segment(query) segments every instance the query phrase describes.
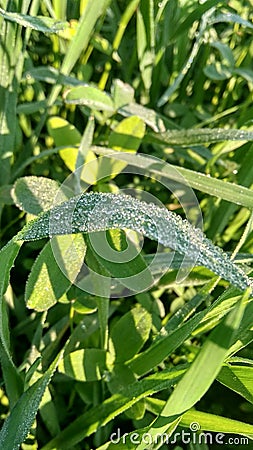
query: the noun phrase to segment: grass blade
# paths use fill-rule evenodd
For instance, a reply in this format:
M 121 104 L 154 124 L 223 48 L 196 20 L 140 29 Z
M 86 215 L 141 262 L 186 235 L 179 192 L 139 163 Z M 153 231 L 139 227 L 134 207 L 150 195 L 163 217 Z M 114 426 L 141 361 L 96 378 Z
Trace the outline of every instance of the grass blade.
M 28 27 L 37 31 L 48 33 L 55 33 L 68 27 L 68 22 L 55 21 L 54 19 L 49 18 L 42 16 L 32 16 L 23 14 L 4 11 L 1 7 L 0 9 L 0 14 L 4 19 L 22 26 L 24 27 Z
M 247 435 L 251 435 L 251 440 L 253 437 L 253 425 L 235 420 L 229 418 L 191 409 L 184 414 L 179 424 L 185 427 L 190 428 L 192 423 L 198 423 L 201 431 L 205 430 L 206 431 L 223 433 Z M 159 414 L 164 406 L 165 402 L 161 400 L 150 398 L 146 399 L 148 410 L 155 414 Z
M 90 148 L 97 154 L 110 158 L 114 158 L 119 160 L 128 162 L 129 164 L 139 168 L 145 170 L 145 174 L 149 173 L 154 174 L 156 178 L 163 178 L 180 182 L 185 184 L 189 184 L 191 187 L 207 194 L 218 197 L 233 203 L 249 208 L 253 208 L 253 193 L 251 189 L 210 177 L 202 173 L 194 171 L 174 165 L 170 165 L 166 162 L 162 162 L 156 158 L 140 154 L 136 155 L 128 155 L 123 153 L 115 152 L 114 150 L 102 147 L 94 146 Z
M 72 39 L 71 44 L 66 54 L 61 67 L 61 73 L 64 75 L 69 75 L 71 71 L 81 54 L 87 47 L 91 36 L 94 31 L 94 28 L 98 18 L 104 14 L 111 1 L 112 0 L 100 0 L 99 5 L 92 0 L 88 0 L 85 9 L 79 22 L 78 28 L 74 39 Z M 52 90 L 49 100 L 49 105 L 52 105 L 56 99 L 62 87 L 57 84 Z
M 171 248 L 182 254 L 188 254 L 196 264 L 203 265 L 243 290 L 252 285 L 251 281 L 241 269 L 235 265 L 224 252 L 205 237 L 200 230 L 191 226 L 189 222 L 182 220 L 180 216 L 165 209 L 137 200 L 132 197 L 124 195 L 96 193 L 78 195 L 42 214 L 22 229 L 13 240 L 34 240 L 56 235 L 70 234 L 84 232 L 104 231 L 108 229 L 130 228 L 143 234 L 151 239 L 156 240 L 163 245 Z
M 12 153 L 15 146 L 15 136 L 17 123 L 16 118 L 17 90 L 17 82 L 14 76 L 14 69 L 17 59 L 16 60 L 17 51 L 21 52 L 21 44 L 20 39 L 17 39 L 17 25 L 6 21 L 0 16 L 0 37 L 1 41 L 0 52 L 0 152 L 1 172 L 0 185 L 8 183 L 10 177 Z
M 16 404 L 11 413 L 6 420 L 0 432 L 0 440 L 2 447 L 6 450 L 15 450 L 19 449 L 20 445 L 25 439 L 33 423 L 42 398 L 46 388 L 50 381 L 62 355 L 61 352 L 41 378 L 25 391 Z
M 194 361 L 169 398 L 159 416 L 148 429 L 147 432 L 154 437 L 159 433 L 165 433 L 175 421 L 186 411 L 194 406 L 197 401 L 201 398 L 208 389 L 220 371 L 222 364 L 231 345 L 236 331 L 240 324 L 243 315 L 244 309 L 243 301 L 241 301 L 220 325 L 214 329 L 210 336 L 205 342 L 202 348 Z M 146 450 L 142 443 L 136 447 L 132 447 L 140 450 Z M 160 448 L 159 444 L 154 448 Z M 246 292 L 245 297 L 249 294 Z
M 163 133 L 155 134 L 154 133 L 147 136 L 146 139 L 148 141 L 173 145 L 186 146 L 186 147 L 196 145 L 207 143 L 220 142 L 229 140 L 230 141 L 253 141 L 253 132 L 245 130 L 240 130 L 232 129 L 228 130 L 220 128 L 214 129 L 197 128 L 199 129 L 179 130 L 169 130 Z
M 125 411 L 141 399 L 153 394 L 158 391 L 168 388 L 179 379 L 185 371 L 185 367 L 176 367 L 178 368 L 169 369 L 149 376 L 140 381 L 137 381 L 125 387 L 118 393 L 113 395 L 101 404 L 91 409 L 79 417 L 67 427 L 56 437 L 43 447 L 41 450 L 52 450 L 56 448 L 63 450 L 71 448 L 86 437 L 97 431 L 97 428 L 102 426 L 114 419 L 116 416 Z

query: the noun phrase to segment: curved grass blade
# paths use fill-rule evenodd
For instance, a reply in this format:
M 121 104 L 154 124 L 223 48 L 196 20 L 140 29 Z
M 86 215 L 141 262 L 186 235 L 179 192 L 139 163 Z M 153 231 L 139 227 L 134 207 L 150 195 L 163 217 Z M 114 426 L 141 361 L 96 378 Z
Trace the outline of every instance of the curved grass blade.
M 24 240 L 35 240 L 55 235 L 72 234 L 83 232 L 84 233 L 114 229 L 129 228 L 141 233 L 145 236 L 177 251 L 182 254 L 188 254 L 195 263 L 206 267 L 233 284 L 243 290 L 252 285 L 252 282 L 242 270 L 234 264 L 224 252 L 218 247 L 213 245 L 200 230 L 191 226 L 189 222 L 182 220 L 180 216 L 156 205 L 143 202 L 126 195 L 95 193 L 78 195 L 42 214 L 23 228 L 15 237 L 13 241 Z
M 84 105 L 92 109 L 97 110 L 105 111 L 114 112 L 114 107 L 113 102 L 109 95 L 102 91 L 94 87 L 90 86 L 77 86 L 72 88 L 65 92 L 64 97 L 64 101 L 68 104 L 73 104 Z
M 144 430 L 155 439 L 156 434 L 170 433 L 177 421 L 179 421 L 184 413 L 195 405 L 200 400 L 211 385 L 218 374 L 221 368 L 230 347 L 234 340 L 235 334 L 239 327 L 242 319 L 245 307 L 244 300 L 248 298 L 249 293 L 247 290 L 245 294 L 241 299 L 234 309 L 219 326 L 214 329 L 204 344 L 202 348 L 186 373 L 180 381 L 166 403 L 160 414 L 150 426 Z M 142 441 L 139 445 L 130 447 L 140 450 L 145 450 L 145 446 Z M 160 448 L 160 443 L 152 448 Z
M 44 33 L 56 33 L 59 31 L 68 27 L 68 22 L 57 21 L 51 18 L 42 16 L 31 16 L 18 13 L 4 11 L 1 7 L 0 9 L 0 14 L 3 18 L 7 20 L 18 24 L 24 27 L 28 27 L 33 29 L 37 31 L 40 31 Z
M 56 358 L 41 378 L 25 391 L 16 404 L 11 413 L 6 420 L 0 432 L 0 440 L 2 448 L 6 450 L 16 450 L 20 448 L 20 444 L 24 441 L 34 421 L 38 409 L 43 395 L 57 367 L 58 363 L 62 356 L 63 352 L 61 352 Z
M 173 93 L 177 90 L 184 78 L 187 73 L 191 67 L 194 61 L 197 56 L 203 41 L 205 32 L 208 26 L 208 20 L 213 13 L 213 8 L 211 8 L 204 13 L 200 22 L 199 30 L 194 43 L 190 54 L 188 58 L 181 69 L 179 74 L 172 85 L 168 87 L 159 100 L 156 106 L 160 107 L 164 105 L 169 99 Z
M 22 64 L 22 42 L 17 25 L 4 20 L 0 12 L 0 39 L 1 43 L 0 48 L 0 131 L 0 159 L 1 169 L 0 186 L 9 183 L 11 171 L 11 163 L 13 156 L 13 152 L 15 148 L 15 138 L 17 131 L 17 121 L 16 110 L 18 94 L 18 83 L 21 76 L 20 71 Z M 14 9 L 17 2 L 11 2 Z M 17 64 L 17 60 L 19 60 L 19 64 Z

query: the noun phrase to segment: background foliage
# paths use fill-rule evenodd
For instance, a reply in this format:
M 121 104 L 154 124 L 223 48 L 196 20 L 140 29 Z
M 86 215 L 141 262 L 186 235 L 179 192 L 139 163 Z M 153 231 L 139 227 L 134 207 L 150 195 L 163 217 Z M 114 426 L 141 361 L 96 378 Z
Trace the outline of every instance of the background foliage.
M 137 430 L 139 434 L 188 430 L 196 422 L 214 437 L 217 432 L 225 433 L 226 448 L 235 448 L 228 437 L 237 438 L 237 448 L 245 448 L 246 437 L 250 447 L 253 434 L 252 412 L 253 388 L 251 271 L 253 236 L 251 211 L 253 204 L 252 90 L 253 86 L 252 1 L 144 0 L 0 0 L 1 39 L 0 54 L 0 188 L 1 242 L 0 307 L 1 373 L 0 406 L 2 425 L 0 441 L 4 450 L 33 449 L 148 448 L 146 443 L 133 444 L 130 434 Z M 147 268 L 158 247 L 147 224 L 141 229 L 147 238 L 141 251 L 131 264 L 110 264 L 93 251 L 90 239 L 99 239 L 99 221 L 94 217 L 85 228 L 83 220 L 89 212 L 83 191 L 90 190 L 90 199 L 99 205 L 103 198 L 111 199 L 122 190 L 136 189 L 153 195 L 171 211 L 184 218 L 184 211 L 179 201 L 160 181 L 172 179 L 166 164 L 173 166 L 194 190 L 201 208 L 204 232 L 212 242 L 205 240 L 195 267 L 179 285 L 177 277 L 185 247 L 185 229 L 173 214 L 162 219 L 154 208 L 153 219 L 177 233 L 179 243 L 171 267 L 163 274 L 168 264 L 168 250 L 161 253 L 153 270 L 146 272 L 148 282 L 155 274 L 164 275 L 149 291 L 125 296 L 126 277 Z M 120 207 L 108 203 L 106 207 L 111 220 L 107 238 L 112 248 L 120 253 L 127 247 L 124 227 L 139 231 L 138 222 L 142 206 L 138 207 L 127 223 L 124 210 L 134 205 L 123 199 Z M 73 284 L 79 272 L 85 255 L 85 262 L 101 275 L 111 279 L 122 278 L 117 297 L 111 297 L 110 286 L 103 282 L 94 296 Z M 48 214 L 60 186 L 70 174 L 69 186 L 56 201 L 63 202 L 60 226 L 48 230 Z M 81 211 L 74 228 L 69 227 L 68 209 L 73 195 L 79 195 Z M 185 443 L 180 438 L 171 448 L 204 449 L 221 447 L 216 445 Z M 63 274 L 56 262 L 48 236 L 52 235 L 66 269 Z M 110 444 L 110 435 L 118 430 L 128 434 L 126 443 Z M 198 244 L 197 231 L 189 226 L 191 233 L 189 255 Z M 131 246 L 138 247 L 138 234 L 132 233 Z M 132 173 L 123 172 L 128 163 L 137 170 Z M 161 160 L 155 166 L 153 156 Z M 168 448 L 159 444 L 150 448 Z

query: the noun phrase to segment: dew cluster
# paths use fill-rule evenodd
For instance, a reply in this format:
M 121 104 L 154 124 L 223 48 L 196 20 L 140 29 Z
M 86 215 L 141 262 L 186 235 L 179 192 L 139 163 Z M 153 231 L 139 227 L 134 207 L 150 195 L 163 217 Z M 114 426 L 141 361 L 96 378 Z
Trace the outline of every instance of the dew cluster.
M 204 129 L 188 130 L 168 130 L 165 132 L 160 134 L 159 139 L 171 144 L 178 145 L 187 145 L 191 144 L 194 145 L 203 143 L 225 141 L 225 140 L 236 141 L 244 140 L 249 141 L 253 141 L 253 132 L 245 130 L 230 129 L 226 129 L 218 128 L 212 129 L 202 128 Z
M 90 193 L 76 196 L 44 213 L 21 230 L 15 240 L 33 240 L 56 235 L 70 234 L 82 232 L 86 233 L 97 231 L 103 231 L 107 229 L 127 228 L 141 233 L 152 240 L 156 240 L 161 244 L 189 257 L 198 265 L 203 265 L 241 289 L 252 286 L 252 282 L 243 271 L 233 263 L 225 253 L 208 239 L 204 235 L 200 230 L 192 226 L 187 220 L 183 220 L 179 215 L 157 205 L 138 200 L 128 195 L 100 193 Z

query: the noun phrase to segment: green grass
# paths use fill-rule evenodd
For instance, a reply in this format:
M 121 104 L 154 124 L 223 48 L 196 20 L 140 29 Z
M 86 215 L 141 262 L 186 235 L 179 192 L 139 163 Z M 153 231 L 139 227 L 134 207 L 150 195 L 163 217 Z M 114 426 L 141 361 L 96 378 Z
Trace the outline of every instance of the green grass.
M 2 425 L 0 432 L 1 447 L 6 450 L 23 449 L 62 450 L 167 448 L 167 443 L 157 439 L 158 433 L 170 440 L 169 447 L 178 450 L 220 448 L 219 436 L 228 449 L 250 447 L 253 438 L 252 327 L 252 273 L 253 139 L 252 122 L 253 54 L 251 1 L 143 0 L 44 0 L 2 1 L 0 5 L 1 38 L 0 55 L 0 355 L 1 368 L 0 409 Z M 206 433 L 207 443 L 200 442 L 199 432 Z M 187 432 L 191 442 L 183 439 Z

